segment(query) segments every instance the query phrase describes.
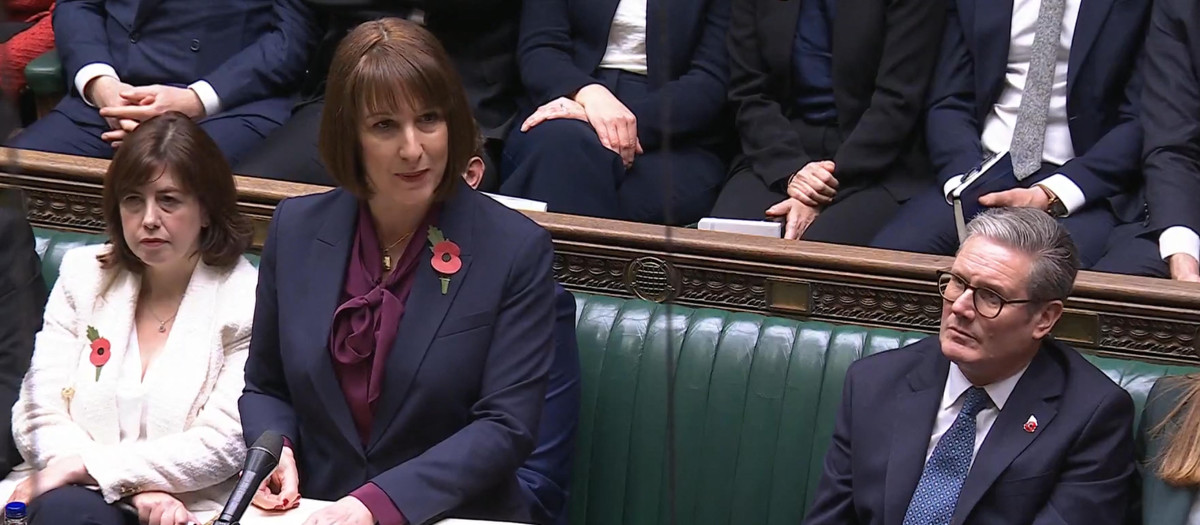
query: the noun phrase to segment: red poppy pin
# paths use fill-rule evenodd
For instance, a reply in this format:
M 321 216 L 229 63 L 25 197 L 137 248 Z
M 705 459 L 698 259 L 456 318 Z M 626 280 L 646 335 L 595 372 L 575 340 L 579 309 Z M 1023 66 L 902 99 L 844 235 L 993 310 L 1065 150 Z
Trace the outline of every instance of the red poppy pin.
M 1028 421 L 1023 425 L 1024 430 L 1028 433 L 1032 433 L 1036 431 L 1038 424 L 1036 417 L 1030 414 Z
M 444 296 L 448 291 L 450 277 L 461 269 L 462 263 L 460 256 L 461 251 L 459 246 L 453 242 L 446 239 L 442 231 L 434 226 L 430 226 L 428 232 L 428 238 L 433 254 L 431 261 L 431 267 L 440 274 L 441 292 Z
M 96 367 L 96 372 L 95 381 L 99 380 L 102 367 L 108 362 L 111 354 L 111 344 L 106 338 L 100 337 L 98 332 L 93 326 L 88 326 L 86 334 L 91 344 L 90 362 Z

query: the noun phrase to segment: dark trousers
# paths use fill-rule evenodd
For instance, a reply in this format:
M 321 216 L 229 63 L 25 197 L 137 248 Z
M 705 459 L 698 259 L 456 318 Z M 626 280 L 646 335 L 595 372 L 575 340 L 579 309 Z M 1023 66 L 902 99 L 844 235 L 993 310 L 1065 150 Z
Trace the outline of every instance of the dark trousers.
M 800 238 L 805 240 L 854 245 L 866 245 L 897 211 L 903 203 L 881 184 L 871 183 L 864 186 L 840 188 L 834 202 L 824 208 Z M 778 187 L 770 187 L 754 171 L 748 158 L 742 157 L 735 162 L 730 179 L 721 191 L 710 215 L 721 218 L 765 220 L 765 210 L 787 198 L 786 181 Z M 805 151 L 814 159 L 824 160 L 833 159 L 842 142 L 841 132 L 835 127 L 815 126 L 793 121 L 793 127 L 798 133 Z M 804 166 L 796 166 L 797 171 Z
M 887 225 L 879 232 L 871 243 L 873 247 L 903 251 L 947 255 L 953 255 L 959 247 L 953 208 L 946 200 L 943 190 L 940 185 L 915 197 L 905 204 Z M 1104 255 L 1109 236 L 1118 221 L 1107 201 L 1087 205 L 1059 222 L 1066 227 L 1078 249 L 1082 267 L 1087 269 Z M 990 193 L 1021 187 L 1027 188 L 1055 173 L 1057 166 L 1045 165 L 1040 171 L 1022 181 L 1017 181 L 1012 172 L 1011 162 L 1006 158 L 998 162 L 963 194 L 962 203 L 976 203 L 966 207 L 965 214 L 968 220 L 983 208 L 977 204 L 978 197 Z
M 138 525 L 138 515 L 126 511 L 114 505 L 107 504 L 100 493 L 80 486 L 69 485 L 45 493 L 31 502 L 29 509 L 30 525 Z
M 1151 232 L 1143 221 L 1122 224 L 1116 227 L 1111 233 L 1104 256 L 1089 269 L 1094 271 L 1132 275 L 1169 278 L 1170 274 L 1168 264 L 1161 258 L 1157 238 L 1159 232 Z
M 524 133 L 516 126 L 509 136 L 503 153 L 500 193 L 547 202 L 548 211 L 641 222 L 680 225 L 694 223 L 708 213 L 725 178 L 725 163 L 712 147 L 681 141 L 674 143 L 670 150 L 653 150 L 637 156 L 629 169 L 625 168 L 619 155 L 601 145 L 595 130 L 588 123 L 571 119 L 546 121 Z M 614 93 L 620 99 L 638 99 L 648 93 L 644 77 L 621 72 L 618 76 Z
M 296 106 L 289 120 L 273 132 L 234 166 L 234 173 L 260 178 L 329 186 L 336 184 L 321 160 L 318 143 L 324 100 L 319 99 Z M 502 145 L 500 140 L 486 140 L 484 147 L 485 174 L 479 188 L 482 191 L 489 191 L 498 185 L 498 161 Z
M 111 144 L 101 139 L 101 135 L 110 129 L 96 109 L 87 107 L 79 96 L 68 96 L 63 99 L 55 109 L 22 131 L 4 145 L 14 148 L 99 158 L 112 158 L 115 151 Z M 278 126 L 278 122 L 262 116 L 224 112 L 199 121 L 200 127 L 213 139 L 232 165 Z M 87 120 L 72 119 L 69 115 L 90 114 Z M 73 106 L 68 113 L 66 106 Z

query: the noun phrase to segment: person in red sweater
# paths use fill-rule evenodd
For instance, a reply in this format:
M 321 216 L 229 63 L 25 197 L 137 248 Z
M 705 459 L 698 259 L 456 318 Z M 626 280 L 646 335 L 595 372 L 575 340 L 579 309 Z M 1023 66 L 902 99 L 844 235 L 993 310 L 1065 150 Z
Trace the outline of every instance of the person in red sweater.
M 54 37 L 51 14 L 54 7 L 54 0 L 3 0 L 3 18 L 0 22 L 0 85 L 7 95 L 14 96 L 25 84 L 24 69 L 33 59 L 54 48 Z

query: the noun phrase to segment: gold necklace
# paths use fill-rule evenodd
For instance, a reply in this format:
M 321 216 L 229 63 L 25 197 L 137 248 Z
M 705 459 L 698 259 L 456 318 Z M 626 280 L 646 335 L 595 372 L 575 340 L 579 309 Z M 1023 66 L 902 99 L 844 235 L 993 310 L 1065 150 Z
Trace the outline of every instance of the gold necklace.
M 399 239 L 383 249 L 383 256 L 382 260 L 385 272 L 390 272 L 392 268 L 392 260 L 389 253 L 389 250 L 412 236 L 413 232 L 409 232 L 401 237 Z

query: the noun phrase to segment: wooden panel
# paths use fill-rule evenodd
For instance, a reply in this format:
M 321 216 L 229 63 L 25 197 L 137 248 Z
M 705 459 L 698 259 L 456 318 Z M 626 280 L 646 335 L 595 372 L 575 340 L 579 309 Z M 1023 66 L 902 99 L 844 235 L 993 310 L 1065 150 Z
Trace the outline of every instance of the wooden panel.
M 798 242 L 530 211 L 528 215 L 552 233 L 556 249 L 554 270 L 559 281 L 570 290 L 800 318 L 932 332 L 938 328 L 942 303 L 935 290 L 935 270 L 949 266 L 952 258 L 805 242 Z M 1156 361 L 1200 364 L 1200 285 L 1166 280 L 1082 272 L 1055 335 L 1080 347 L 1100 353 Z M 0 185 L 21 187 L 28 193 L 30 220 L 39 226 L 101 232 L 104 226 L 99 207 L 99 194 L 107 161 L 48 154 L 0 149 Z M 240 209 L 256 223 L 255 247 L 261 247 L 274 205 L 282 198 L 328 190 L 323 187 L 238 177 Z

